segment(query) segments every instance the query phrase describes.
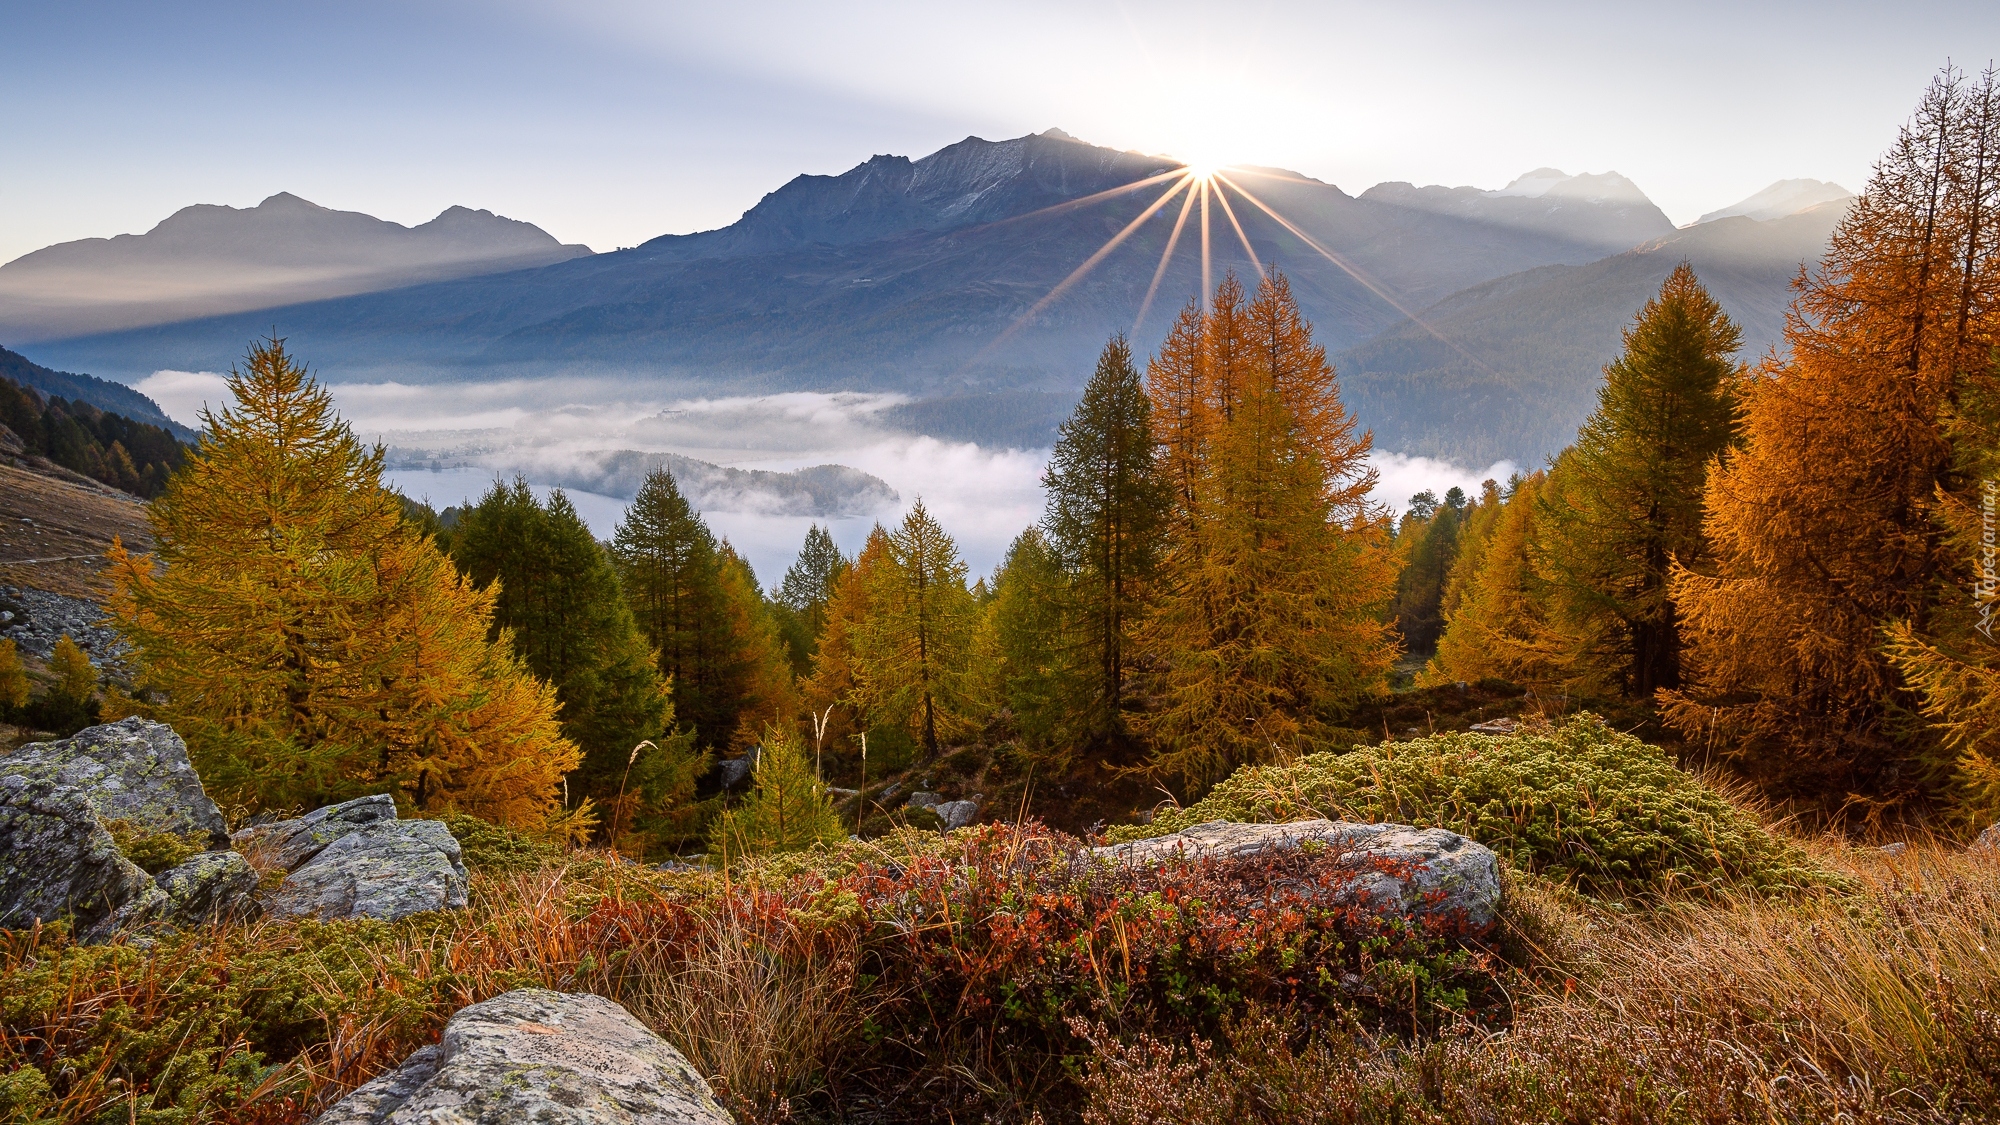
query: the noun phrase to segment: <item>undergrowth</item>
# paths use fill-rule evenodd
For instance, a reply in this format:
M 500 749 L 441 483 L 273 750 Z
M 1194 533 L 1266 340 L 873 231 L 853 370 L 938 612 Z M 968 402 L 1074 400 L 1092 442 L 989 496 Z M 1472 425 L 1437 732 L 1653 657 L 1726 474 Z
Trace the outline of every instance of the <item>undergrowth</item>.
M 1569 884 L 1584 893 L 1605 899 L 1721 893 L 1738 887 L 1775 892 L 1840 886 L 1841 880 L 1705 782 L 1679 768 L 1664 751 L 1608 727 L 1587 713 L 1552 727 L 1506 736 L 1452 733 L 1306 756 L 1293 763 L 1241 769 L 1192 806 L 1162 811 L 1149 825 L 1120 826 L 1109 834 L 1116 841 L 1163 835 L 1206 821 L 1279 822 L 1314 817 L 1364 821 L 1390 821 L 1455 830 L 1490 847 L 1518 868 Z

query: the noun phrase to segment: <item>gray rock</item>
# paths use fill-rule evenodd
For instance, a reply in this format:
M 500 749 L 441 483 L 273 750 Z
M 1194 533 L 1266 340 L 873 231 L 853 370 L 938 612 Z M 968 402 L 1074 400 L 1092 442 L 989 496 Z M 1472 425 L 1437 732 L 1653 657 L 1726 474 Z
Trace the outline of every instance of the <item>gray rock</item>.
M 754 748 L 751 752 L 736 758 L 727 758 L 719 760 L 716 766 L 721 786 L 725 790 L 735 790 L 747 784 L 753 776 L 757 758 Z
M 393 797 L 384 794 L 363 797 L 319 809 L 300 817 L 242 829 L 230 838 L 238 849 L 263 852 L 272 865 L 289 872 L 297 869 L 335 841 L 369 824 L 398 818 Z
M 12 638 L 22 650 L 46 660 L 61 637 L 67 634 L 101 669 L 121 669 L 130 648 L 120 635 L 106 624 L 104 610 L 95 603 L 29 587 L 0 587 L 0 609 L 12 615 L 0 623 L 0 637 Z
M 359 1088 L 316 1120 L 316 1125 L 512 1125 L 727 1125 L 733 1121 L 685 1058 L 612 1001 L 592 995 L 523 988 L 460 1010 L 449 1022 L 438 1045 L 416 1051 L 402 1067 Z
M 256 911 L 255 894 L 259 880 L 257 873 L 241 853 L 229 850 L 202 852 L 181 864 L 158 874 L 154 880 L 168 900 L 166 921 L 185 926 L 252 916 Z
M 1975 840 L 1968 850 L 1982 851 L 2000 854 L 2000 821 L 1984 830 Z
M 966 799 L 953 801 L 943 801 L 931 806 L 931 811 L 939 817 L 945 830 L 950 831 L 970 825 L 977 816 L 979 807 L 977 801 Z
M 1907 851 L 1907 844 L 1903 842 L 1892 842 L 1877 849 L 1878 853 L 1889 858 L 1899 857 Z
M 163 913 L 168 901 L 149 875 L 124 856 L 98 818 L 96 809 L 82 788 L 61 784 L 51 770 L 12 772 L 0 767 L 0 928 L 23 928 L 73 915 L 76 935 L 87 941 L 103 940 L 122 926 L 137 924 Z
M 945 798 L 940 793 L 925 791 L 918 791 L 911 794 L 906 802 L 906 806 L 912 808 L 932 808 L 945 802 Z
M 464 908 L 467 904 L 467 874 L 458 844 L 441 822 L 434 820 L 381 820 L 362 826 L 332 842 L 306 863 L 290 873 L 266 905 L 271 915 L 280 918 L 315 916 L 325 920 L 365 917 L 392 920 L 427 911 Z
M 1093 855 L 1112 862 L 1133 865 L 1159 865 L 1181 859 L 1240 859 L 1316 845 L 1325 848 L 1327 861 L 1355 875 L 1332 897 L 1336 905 L 1362 904 L 1386 912 L 1462 925 L 1470 933 L 1484 933 L 1495 923 L 1501 899 L 1498 858 L 1488 848 L 1453 832 L 1391 824 L 1366 824 L 1319 819 L 1280 825 L 1210 821 L 1170 835 L 1092 849 Z
M 229 839 L 223 816 L 205 791 L 190 761 L 184 741 L 167 725 L 134 717 L 86 729 L 67 739 L 29 744 L 0 759 L 0 774 L 33 774 L 51 777 L 59 784 L 83 789 L 102 822 L 124 820 L 145 831 L 204 835 L 212 847 L 226 847 Z

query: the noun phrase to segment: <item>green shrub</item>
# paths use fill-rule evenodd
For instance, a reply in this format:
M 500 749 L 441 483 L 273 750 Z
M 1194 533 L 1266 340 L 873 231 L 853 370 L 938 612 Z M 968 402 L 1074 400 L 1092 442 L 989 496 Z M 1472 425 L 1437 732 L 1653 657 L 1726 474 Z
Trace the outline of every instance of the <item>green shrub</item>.
M 202 833 L 177 834 L 151 831 L 125 820 L 114 820 L 105 825 L 122 854 L 149 874 L 157 875 L 188 860 L 208 847 L 207 836 Z
M 467 814 L 454 813 L 441 818 L 447 829 L 460 844 L 463 861 L 469 869 L 498 873 L 509 873 L 533 870 L 547 862 L 561 857 L 566 850 L 555 845 L 534 840 L 512 829 Z
M 1746 887 L 1768 892 L 1833 885 L 1836 877 L 1813 864 L 1800 848 L 1768 831 L 1757 818 L 1678 766 L 1660 749 L 1613 730 L 1586 713 L 1553 728 L 1510 736 L 1451 734 L 1308 756 L 1292 764 L 1241 769 L 1192 806 L 1163 813 L 1149 825 L 1114 828 L 1114 841 L 1164 835 L 1206 821 L 1279 822 L 1318 816 L 1355 821 L 1392 822 L 1451 829 L 1479 841 L 1516 865 L 1598 897 L 1648 896 Z

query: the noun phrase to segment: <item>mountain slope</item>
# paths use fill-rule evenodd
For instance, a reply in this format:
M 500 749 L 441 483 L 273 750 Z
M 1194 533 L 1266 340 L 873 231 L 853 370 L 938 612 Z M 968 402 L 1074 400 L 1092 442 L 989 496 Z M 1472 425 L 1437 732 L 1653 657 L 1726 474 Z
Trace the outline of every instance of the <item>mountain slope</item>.
M 15 352 L 0 347 L 0 377 L 48 395 L 87 404 L 137 421 L 169 430 L 182 440 L 193 441 L 196 431 L 171 420 L 151 398 L 127 386 L 88 375 L 53 370 L 34 363 Z
M 797 177 L 723 230 L 656 239 L 638 248 L 534 269 L 38 345 L 38 356 L 134 379 L 161 368 L 220 370 L 273 324 L 329 378 L 420 380 L 610 373 L 646 378 L 660 391 L 895 390 L 923 400 L 971 397 L 1000 417 L 1008 411 L 990 395 L 1074 395 L 1110 333 L 1132 330 L 1180 205 L 1165 208 L 1028 324 L 1015 323 L 1168 186 L 1105 199 L 1092 195 L 1174 169 L 1174 161 L 1091 146 L 1055 131 L 993 143 L 973 137 L 916 161 L 879 156 L 837 177 Z M 1346 348 L 1400 322 L 1404 313 L 1486 280 L 1546 264 L 1583 264 L 1672 229 L 1650 204 L 1586 192 L 1537 199 L 1491 198 L 1469 207 L 1391 192 L 1356 198 L 1331 185 L 1275 170 L 1247 170 L 1230 175 L 1353 268 L 1337 266 L 1240 197 L 1231 204 L 1260 260 L 1284 268 L 1326 343 Z M 1202 285 L 1197 221 L 1193 219 L 1136 339 L 1145 348 Z M 1212 216 L 1214 276 L 1255 270 L 1219 208 Z
M 19 343 L 297 303 L 456 277 L 544 265 L 589 254 L 588 248 L 563 245 L 534 225 L 456 206 L 414 229 L 359 213 L 331 210 L 283 192 L 247 209 L 202 204 L 181 209 L 144 234 L 86 239 L 44 248 L 0 266 L 0 333 Z
M 1376 434 L 1378 447 L 1484 465 L 1503 458 L 1531 466 L 1567 445 L 1594 406 L 1603 365 L 1619 354 L 1623 329 L 1683 257 L 1745 332 L 1743 359 L 1752 362 L 1780 343 L 1792 278 L 1820 256 L 1846 205 L 1836 201 L 1768 222 L 1738 216 L 1700 224 L 1588 265 L 1544 267 L 1492 280 L 1464 290 L 1424 310 L 1419 317 L 1450 344 L 1409 321 L 1335 357 L 1346 397 Z

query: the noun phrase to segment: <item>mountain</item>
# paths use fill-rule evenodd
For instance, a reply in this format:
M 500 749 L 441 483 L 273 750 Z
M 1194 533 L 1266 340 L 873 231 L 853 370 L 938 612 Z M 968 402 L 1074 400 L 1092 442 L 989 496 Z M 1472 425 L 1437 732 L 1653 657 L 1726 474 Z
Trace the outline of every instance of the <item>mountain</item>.
M 461 207 L 452 207 L 414 229 L 359 213 L 325 208 L 283 192 L 249 209 L 200 204 L 177 211 L 145 234 L 86 239 L 47 247 L 0 266 L 0 334 L 12 342 L 30 342 L 293 304 L 444 279 L 546 265 L 590 254 L 586 247 L 563 245 L 535 225 Z
M 1737 216 L 1758 220 L 1771 220 L 1791 215 L 1825 203 L 1843 202 L 1853 198 L 1853 194 L 1837 184 L 1813 179 L 1788 179 L 1778 181 L 1738 203 L 1704 215 L 1697 221 L 1697 225 Z
M 1595 404 L 1603 365 L 1620 353 L 1623 328 L 1683 258 L 1744 330 L 1743 359 L 1751 363 L 1782 342 L 1784 316 L 1799 269 L 1817 260 L 1848 204 L 1837 200 L 1769 221 L 1737 216 L 1695 225 L 1594 263 L 1539 267 L 1474 285 L 1425 309 L 1417 317 L 1334 357 L 1346 398 L 1375 433 L 1378 448 L 1444 457 L 1479 466 L 1504 458 L 1531 467 L 1568 444 Z
M 1176 199 L 1025 325 L 1021 318 L 1170 185 L 1103 195 L 1178 167 L 1164 158 L 1091 146 L 1056 130 L 999 142 L 970 138 L 917 160 L 879 155 L 837 176 L 801 176 L 768 195 L 733 225 L 714 231 L 658 238 L 632 249 L 542 267 L 36 345 L 37 357 L 130 379 L 161 369 L 222 370 L 273 324 L 330 379 L 520 379 L 591 371 L 644 379 L 659 393 L 721 394 L 794 390 L 885 390 L 913 396 L 912 413 L 952 420 L 959 415 L 927 404 L 964 402 L 1006 429 L 1016 417 L 1046 415 L 1053 400 L 1072 401 L 1108 335 L 1133 326 L 1179 211 Z M 1672 231 L 1671 224 L 1619 177 L 1575 177 L 1569 189 L 1514 195 L 1387 185 L 1356 198 L 1331 185 L 1277 169 L 1236 169 L 1228 175 L 1341 260 L 1338 265 L 1239 195 L 1230 207 L 1261 262 L 1283 268 L 1327 344 L 1347 348 L 1399 323 L 1405 315 L 1469 286 L 1543 265 L 1587 263 Z M 1202 287 L 1197 219 L 1193 218 L 1136 338 L 1143 349 Z M 1211 213 L 1213 270 L 1255 274 L 1227 213 Z
M 0 377 L 43 394 L 85 404 L 140 422 L 168 430 L 184 441 L 194 441 L 195 431 L 169 418 L 151 398 L 127 386 L 88 375 L 53 370 L 34 363 L 17 353 L 0 347 Z
M 834 519 L 875 514 L 900 500 L 900 494 L 879 477 L 845 465 L 823 464 L 783 472 L 722 466 L 678 454 L 624 450 L 553 453 L 515 450 L 496 458 L 465 459 L 456 449 L 431 450 L 402 447 L 387 450 L 389 467 L 420 470 L 451 462 L 451 467 L 492 468 L 499 478 L 510 472 L 524 473 L 538 483 L 629 500 L 636 496 L 650 472 L 665 469 L 692 505 L 703 511 Z
M 98 408 L 89 402 L 69 400 L 0 375 L 0 462 L 16 468 L 61 476 L 64 469 L 144 498 L 157 495 L 184 458 L 184 449 L 175 431 Z

